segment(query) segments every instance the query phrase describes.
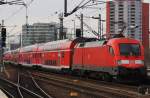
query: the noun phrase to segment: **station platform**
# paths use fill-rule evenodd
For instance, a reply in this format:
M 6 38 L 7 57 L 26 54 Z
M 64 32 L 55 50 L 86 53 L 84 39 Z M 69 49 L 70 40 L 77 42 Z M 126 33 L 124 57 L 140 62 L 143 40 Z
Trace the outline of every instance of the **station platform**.
M 8 98 L 5 93 L 1 90 L 0 91 L 0 98 Z

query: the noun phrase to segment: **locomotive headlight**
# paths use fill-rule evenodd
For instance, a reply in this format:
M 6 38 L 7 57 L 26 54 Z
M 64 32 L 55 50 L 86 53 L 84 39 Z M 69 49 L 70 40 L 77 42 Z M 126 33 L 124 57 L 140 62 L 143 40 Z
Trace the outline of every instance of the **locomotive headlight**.
M 129 60 L 119 60 L 117 61 L 118 65 L 125 64 L 129 64 Z
M 135 64 L 144 64 L 144 61 L 142 60 L 135 60 Z
M 121 65 L 121 60 L 118 60 L 117 63 L 119 65 Z
M 122 64 L 129 64 L 129 60 L 122 60 Z

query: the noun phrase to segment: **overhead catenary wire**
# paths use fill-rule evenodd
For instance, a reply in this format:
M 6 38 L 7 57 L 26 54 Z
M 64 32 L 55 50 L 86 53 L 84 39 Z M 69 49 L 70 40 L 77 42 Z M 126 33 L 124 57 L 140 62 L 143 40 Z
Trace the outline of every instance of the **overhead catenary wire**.
M 25 2 L 21 4 L 23 5 L 23 6 L 19 8 L 19 9 L 11 14 L 11 15 L 4 19 L 6 21 L 10 20 L 12 18 L 22 10 L 27 6 L 29 7 L 32 3 L 34 0 L 30 0 L 30 2 L 26 3 Z M 16 4 L 18 3 L 13 3 L 15 2 L 11 3 L 7 3 L 10 4 Z M 16 0 L 18 1 L 22 1 L 23 0 Z M 19 4 L 20 6 L 21 2 Z
M 97 0 L 97 2 L 95 2 L 95 0 L 88 0 L 88 1 L 87 0 L 83 0 L 74 8 L 71 13 L 68 13 L 71 14 L 74 13 L 76 11 L 82 8 L 83 9 L 83 8 L 88 8 L 89 7 L 95 6 L 99 4 L 107 3 L 103 1 L 99 1 Z M 86 24 L 83 24 L 94 33 L 93 34 L 97 36 L 98 35 L 97 32 L 95 31 L 92 28 L 87 25 L 87 23 Z M 97 7 L 97 9 L 95 8 L 96 10 L 99 9 L 100 10 L 100 8 Z M 92 13 L 95 13 L 95 11 L 92 11 Z M 92 3 L 91 1 L 93 1 Z M 90 13 L 91 14 L 91 12 Z M 85 2 L 86 1 L 86 2 Z M 91 2 L 91 3 L 90 2 Z M 89 18 L 89 17 L 88 17 Z
M 11 14 L 11 15 L 4 19 L 6 21 L 10 20 L 12 18 L 21 11 L 24 7 L 23 5 L 22 7 L 21 7 L 16 11 Z
M 87 4 L 91 2 L 91 0 L 88 1 L 78 8 L 78 9 L 82 8 Z
M 82 0 L 79 4 L 78 6 L 79 6 L 86 0 Z
M 84 2 L 85 0 L 82 0 L 72 11 L 68 13 L 68 12 L 66 12 L 64 13 L 65 15 L 64 15 L 66 17 L 72 14 L 81 8 L 83 6 L 92 1 L 91 0 L 89 0 L 86 2 L 85 3 Z M 65 5 L 65 7 L 68 5 Z M 84 4 L 83 4 L 84 3 Z M 65 8 L 66 9 L 66 8 Z
M 65 14 L 65 17 L 66 17 L 74 13 L 78 10 L 82 8 L 82 9 L 87 7 L 94 6 L 95 5 L 107 3 L 105 1 L 99 1 L 99 0 L 88 0 L 87 2 L 86 0 L 82 0 L 72 11 L 68 13 L 68 12 L 63 13 Z M 89 5 L 86 5 L 89 4 L 91 2 L 92 4 Z M 65 10 L 67 5 L 65 5 Z M 86 2 L 85 1 L 86 1 Z
M 34 0 L 30 0 L 30 2 L 26 3 L 22 0 L 14 0 L 16 1 L 6 2 L 10 5 L 24 5 L 18 9 L 20 10 L 18 10 L 14 12 L 8 17 L 4 20 L 7 21 L 17 14 L 24 8 L 26 8 L 26 24 L 28 20 L 27 21 L 28 17 L 27 12 L 27 7 L 29 7 L 32 3 Z M 11 32 L 16 28 L 14 28 L 10 30 Z
M 104 2 L 100 3 L 96 3 L 84 6 L 83 8 L 89 7 L 101 4 L 104 4 Z
M 87 24 L 84 22 L 83 21 L 84 26 L 85 26 L 96 36 L 98 36 L 98 33 L 94 30 Z M 75 16 L 79 19 L 81 18 L 77 15 Z

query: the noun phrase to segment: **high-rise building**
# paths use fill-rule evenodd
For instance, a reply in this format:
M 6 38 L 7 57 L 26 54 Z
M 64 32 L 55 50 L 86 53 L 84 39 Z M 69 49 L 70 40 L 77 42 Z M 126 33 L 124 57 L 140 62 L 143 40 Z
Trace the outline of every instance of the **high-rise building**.
M 146 50 L 144 51 L 148 51 L 149 45 L 149 4 L 147 3 L 142 3 L 142 38 L 143 40 L 142 41 L 144 46 Z
M 23 25 L 22 28 L 22 45 L 25 46 L 37 43 L 42 43 L 52 41 L 57 40 L 57 35 L 59 27 L 59 24 L 55 23 L 35 23 L 32 25 Z
M 149 33 L 149 5 L 150 4 L 146 3 L 141 2 L 144 0 L 115 0 L 111 1 L 108 1 L 106 4 L 106 32 L 109 33 L 118 33 L 119 30 L 125 27 L 124 32 L 123 32 L 125 36 L 132 38 L 134 38 L 140 40 L 143 44 L 145 48 L 148 48 L 149 46 L 149 37 L 148 39 Z

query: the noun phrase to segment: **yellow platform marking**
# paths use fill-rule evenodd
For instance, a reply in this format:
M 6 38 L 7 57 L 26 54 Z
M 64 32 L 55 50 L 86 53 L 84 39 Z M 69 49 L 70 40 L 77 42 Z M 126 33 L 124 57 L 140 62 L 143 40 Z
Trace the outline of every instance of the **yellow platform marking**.
M 78 92 L 72 91 L 71 90 L 70 95 L 71 97 L 75 97 L 79 96 Z
M 80 81 L 78 80 L 73 80 L 74 83 L 75 81 L 75 83 Z

